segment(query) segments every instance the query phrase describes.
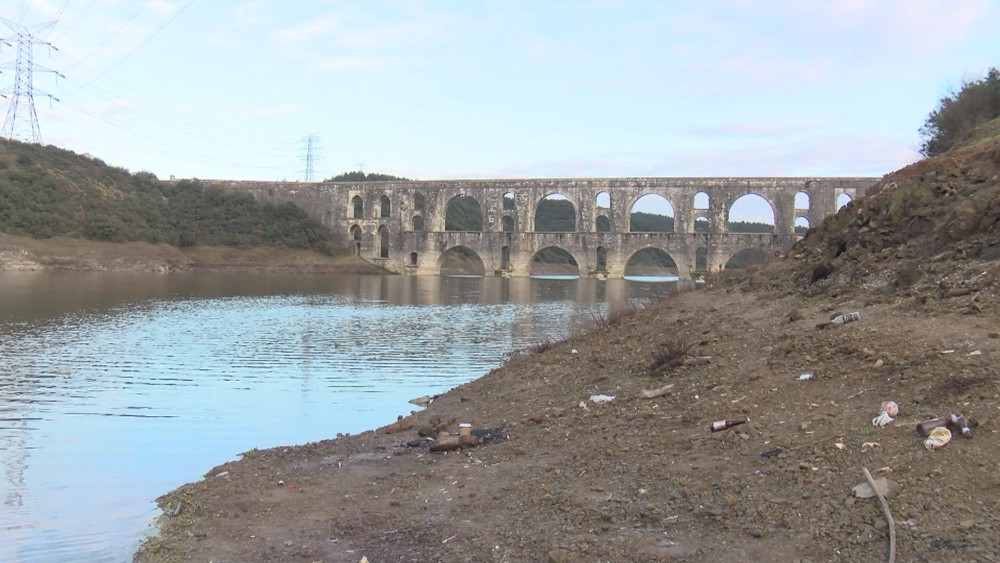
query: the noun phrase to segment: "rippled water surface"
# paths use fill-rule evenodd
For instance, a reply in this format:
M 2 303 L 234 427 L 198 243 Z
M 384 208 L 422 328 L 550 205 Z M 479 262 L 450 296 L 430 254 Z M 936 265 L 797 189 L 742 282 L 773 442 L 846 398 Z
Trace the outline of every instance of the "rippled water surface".
M 0 561 L 128 561 L 156 513 L 155 498 L 250 449 L 307 442 L 381 426 L 414 408 L 406 401 L 420 395 L 437 393 L 473 379 L 499 365 L 506 354 L 549 338 L 559 338 L 592 322 L 592 315 L 635 299 L 655 298 L 666 290 L 665 285 L 618 281 L 352 276 L 295 276 L 0 273 Z

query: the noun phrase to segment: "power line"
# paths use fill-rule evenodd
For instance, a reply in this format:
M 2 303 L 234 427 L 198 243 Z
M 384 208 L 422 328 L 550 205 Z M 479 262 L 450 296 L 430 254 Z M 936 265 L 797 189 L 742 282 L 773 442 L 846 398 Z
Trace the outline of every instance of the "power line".
M 26 140 L 40 144 L 41 140 L 40 128 L 34 102 L 35 89 L 33 82 L 33 74 L 36 69 L 46 72 L 51 72 L 61 77 L 65 77 L 56 71 L 33 64 L 34 45 L 44 45 L 52 49 L 58 50 L 49 43 L 38 38 L 26 27 L 5 18 L 0 18 L 3 23 L 14 32 L 15 36 L 0 38 L 0 44 L 12 47 L 16 46 L 16 58 L 14 66 L 14 83 L 9 95 L 3 94 L 9 101 L 8 110 L 0 135 L 9 139 L 14 139 L 22 136 L 21 132 L 25 127 L 30 129 L 30 135 L 24 136 Z M 35 26 L 36 31 L 42 31 L 56 22 Z M 39 90 L 38 93 L 58 102 L 56 97 Z M 27 125 L 18 125 L 27 120 Z
M 123 24 L 113 33 L 95 48 L 87 55 L 82 59 L 90 59 L 94 54 L 100 50 L 112 40 L 135 20 L 145 9 L 151 2 L 153 0 L 146 0 L 146 2 Z M 75 66 L 75 64 L 69 67 L 67 71 Z
M 122 64 L 138 51 L 146 45 L 176 19 L 193 4 L 195 0 L 190 0 L 178 9 L 175 13 L 137 45 L 120 59 L 86 83 L 77 88 L 74 92 L 88 86 L 96 80 L 106 75 Z M 139 15 L 145 7 L 141 10 L 135 13 L 124 26 L 117 31 L 103 43 L 91 52 L 91 55 L 98 51 Z M 73 64 L 74 68 L 79 61 Z
M 19 23 L 23 22 L 23 21 L 29 10 L 31 6 L 32 0 L 26 0 L 18 20 Z

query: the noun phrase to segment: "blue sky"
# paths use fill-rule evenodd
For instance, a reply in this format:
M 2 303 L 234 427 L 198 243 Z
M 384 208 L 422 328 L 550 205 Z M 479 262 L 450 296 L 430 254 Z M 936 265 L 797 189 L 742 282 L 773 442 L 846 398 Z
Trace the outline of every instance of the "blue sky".
M 110 164 L 167 177 L 284 180 L 305 179 L 304 136 L 318 135 L 314 166 L 316 180 L 359 168 L 421 179 L 544 177 L 699 176 L 880 176 L 918 159 L 919 128 L 940 97 L 1000 63 L 1000 3 L 983 0 L 794 0 L 687 2 L 659 1 L 283 0 L 0 0 L 0 16 L 28 26 L 56 21 L 36 34 L 60 50 L 35 47 L 34 62 L 65 75 L 35 71 L 34 86 L 60 99 L 35 98 L 43 142 L 101 158 Z M 0 62 L 13 62 L 16 49 L 3 45 Z M 10 88 L 12 72 L 0 73 L 0 86 Z M 9 28 L 0 27 L 0 37 L 15 35 Z

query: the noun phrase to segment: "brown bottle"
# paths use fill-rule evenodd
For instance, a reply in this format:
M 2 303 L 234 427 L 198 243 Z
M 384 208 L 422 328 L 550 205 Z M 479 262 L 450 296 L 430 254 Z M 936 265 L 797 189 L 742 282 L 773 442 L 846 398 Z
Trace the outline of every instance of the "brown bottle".
M 949 418 L 935 418 L 923 421 L 917 424 L 916 427 L 917 432 L 922 436 L 928 436 L 935 428 L 944 427 L 949 424 Z
M 716 432 L 724 430 L 746 423 L 748 419 L 726 419 L 724 420 L 719 420 L 711 423 L 708 428 L 712 432 Z
M 963 435 L 968 438 L 972 438 L 972 432 L 970 428 L 970 422 L 965 416 L 960 413 L 952 413 L 950 416 L 951 423 L 958 427 Z

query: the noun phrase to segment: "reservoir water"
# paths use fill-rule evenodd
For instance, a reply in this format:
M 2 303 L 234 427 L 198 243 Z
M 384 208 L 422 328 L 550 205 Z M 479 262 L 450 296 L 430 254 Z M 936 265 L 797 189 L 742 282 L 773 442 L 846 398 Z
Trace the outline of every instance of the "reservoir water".
M 500 366 L 507 355 L 547 339 L 558 339 L 593 326 L 593 316 L 638 300 L 656 299 L 670 290 L 670 284 L 620 280 L 459 278 L 380 276 L 296 276 L 225 274 L 0 273 L 0 562 L 117 562 L 128 561 L 157 514 L 155 498 L 250 449 L 309 442 L 381 426 L 414 409 L 408 399 L 449 389 Z

